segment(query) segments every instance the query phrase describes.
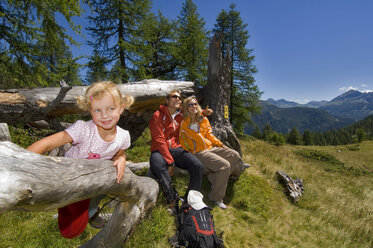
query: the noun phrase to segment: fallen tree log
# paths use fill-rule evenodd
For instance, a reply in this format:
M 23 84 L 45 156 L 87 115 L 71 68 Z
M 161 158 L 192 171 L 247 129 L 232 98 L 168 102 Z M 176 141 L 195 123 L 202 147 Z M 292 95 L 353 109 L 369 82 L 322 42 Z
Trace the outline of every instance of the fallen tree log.
M 36 122 L 34 121 L 45 120 L 52 122 L 56 116 L 67 114 L 83 114 L 82 110 L 78 108 L 76 101 L 76 97 L 84 94 L 88 86 L 80 86 L 68 87 L 62 84 L 61 88 L 53 87 L 26 89 L 16 89 L 0 90 L 0 122 L 11 124 Z M 149 120 L 154 112 L 164 101 L 166 94 L 172 90 L 179 89 L 185 97 L 194 94 L 194 83 L 185 81 L 164 81 L 152 79 L 136 82 L 121 84 L 117 84 L 122 93 L 133 96 L 135 101 L 129 110 L 124 112 L 121 119 L 118 123 L 119 126 L 130 131 L 132 141 L 137 139 L 148 125 Z M 65 96 L 56 101 L 58 96 Z M 52 108 L 50 104 L 55 103 Z
M 19 89 L 14 89 L 0 90 L 0 122 L 15 123 L 26 121 L 26 122 L 40 120 L 40 116 L 31 116 L 26 113 L 33 107 L 45 108 L 54 101 L 62 88 L 56 87 L 47 87 L 45 88 Z M 139 82 L 135 82 L 117 85 L 123 94 L 127 94 L 134 97 L 135 101 L 129 111 L 132 113 L 141 113 L 150 110 L 156 109 L 160 104 L 164 103 L 164 99 L 167 93 L 172 90 L 178 89 L 185 95 L 193 94 L 193 82 L 179 81 L 163 81 L 154 79 L 150 79 Z M 76 97 L 83 95 L 89 86 L 73 86 L 66 94 L 66 95 L 58 106 L 47 115 L 54 116 L 65 114 L 70 114 L 83 113 L 76 104 Z
M 116 206 L 111 219 L 95 237 L 81 247 L 119 247 L 145 213 L 155 205 L 159 189 L 156 181 L 150 178 L 137 176 L 127 167 L 122 181 L 118 185 L 115 181 L 116 170 L 111 161 L 101 160 L 71 159 L 72 158 L 43 156 L 26 150 L 10 142 L 0 142 L 0 214 L 10 210 L 33 211 L 46 211 L 62 207 L 71 203 L 105 194 L 113 195 L 121 202 Z

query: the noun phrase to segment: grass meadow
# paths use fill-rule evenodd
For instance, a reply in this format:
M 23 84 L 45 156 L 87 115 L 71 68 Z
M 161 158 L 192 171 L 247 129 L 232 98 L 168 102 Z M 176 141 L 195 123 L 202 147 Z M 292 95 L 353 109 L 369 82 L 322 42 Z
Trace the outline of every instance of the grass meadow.
M 229 181 L 225 202 L 229 206 L 225 211 L 215 206 L 212 211 L 218 233 L 223 232 L 224 243 L 227 248 L 257 247 L 280 248 L 298 247 L 307 248 L 373 248 L 373 141 L 366 141 L 360 144 L 343 146 L 294 146 L 288 145 L 276 146 L 248 137 L 241 140 L 244 161 L 252 164 L 251 168 L 245 170 L 238 181 Z M 88 226 L 81 236 L 72 240 L 68 240 L 61 237 L 58 230 L 57 221 L 53 216 L 57 213 L 57 210 L 43 213 L 19 212 L 7 212 L 0 215 L 0 247 L 77 247 L 93 237 L 98 231 Z M 164 198 L 160 192 L 156 206 L 136 227 L 130 238 L 122 246 L 126 248 L 133 247 L 169 247 L 168 240 L 175 232 L 174 218 L 168 214 Z M 282 171 L 294 178 L 303 178 L 305 191 L 298 203 L 293 203 L 284 192 L 284 187 L 276 180 L 276 171 Z M 149 152 L 148 135 L 144 135 L 128 152 L 130 160 L 136 161 L 148 161 Z M 188 176 L 177 175 L 174 179 L 175 184 L 181 195 L 186 191 Z M 209 192 L 209 182 L 204 178 L 202 193 L 206 196 Z M 206 197 L 205 202 L 211 205 Z

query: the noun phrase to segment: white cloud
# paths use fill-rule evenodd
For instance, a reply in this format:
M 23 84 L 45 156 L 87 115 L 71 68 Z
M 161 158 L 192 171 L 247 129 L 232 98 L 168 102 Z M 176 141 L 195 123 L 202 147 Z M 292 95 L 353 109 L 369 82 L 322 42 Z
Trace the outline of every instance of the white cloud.
M 357 87 L 349 86 L 347 87 L 343 87 L 339 88 L 339 90 L 345 92 L 351 90 L 358 90 L 358 88 Z
M 295 102 L 301 104 L 306 104 L 311 101 L 307 100 L 308 99 L 298 99 L 296 100 L 291 100 L 289 101 Z
M 373 92 L 373 90 L 370 89 L 361 91 L 363 93 L 369 93 Z
M 359 91 L 363 93 L 369 93 L 373 92 L 373 90 L 371 89 L 360 90 L 358 87 L 350 86 L 346 87 L 342 87 L 338 89 L 343 92 L 348 92 L 346 91 L 352 90 Z M 365 88 L 369 86 L 365 84 L 361 84 L 361 88 L 363 88 L 363 87 Z

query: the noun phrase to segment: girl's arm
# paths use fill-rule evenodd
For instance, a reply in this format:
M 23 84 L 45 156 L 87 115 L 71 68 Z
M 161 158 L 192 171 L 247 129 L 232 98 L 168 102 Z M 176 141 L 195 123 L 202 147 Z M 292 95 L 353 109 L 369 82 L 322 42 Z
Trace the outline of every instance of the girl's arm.
M 71 137 L 67 132 L 63 131 L 54 134 L 46 137 L 34 143 L 26 149 L 28 150 L 39 154 L 43 154 L 54 149 L 62 146 L 73 141 Z
M 117 152 L 117 153 L 112 159 L 114 162 L 113 166 L 117 167 L 116 168 L 117 173 L 116 176 L 117 181 L 116 182 L 118 183 L 123 179 L 126 166 L 126 157 L 124 149 Z

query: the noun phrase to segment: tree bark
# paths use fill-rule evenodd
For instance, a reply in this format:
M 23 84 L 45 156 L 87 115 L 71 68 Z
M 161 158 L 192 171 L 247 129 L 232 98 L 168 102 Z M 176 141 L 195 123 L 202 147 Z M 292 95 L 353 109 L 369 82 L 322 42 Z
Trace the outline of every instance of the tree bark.
M 37 211 L 46 211 L 62 207 L 75 202 L 105 194 L 114 195 L 120 202 L 116 207 L 110 220 L 99 233 L 82 247 L 119 247 L 123 243 L 138 221 L 145 215 L 146 211 L 155 206 L 159 188 L 155 180 L 147 177 L 139 177 L 132 173 L 129 165 L 126 169 L 123 180 L 117 185 L 115 177 L 116 171 L 112 161 L 104 160 L 70 159 L 72 158 L 43 156 L 26 150 L 10 142 L 0 142 L 0 213 L 10 210 Z
M 222 38 L 215 34 L 210 43 L 209 50 L 208 73 L 208 79 L 203 91 L 203 105 L 211 107 L 215 112 L 209 117 L 212 127 L 214 135 L 223 142 L 223 143 L 237 151 L 241 154 L 241 147 L 239 141 L 234 132 L 231 124 L 229 121 L 229 112 L 231 85 L 231 60 L 229 51 L 226 52 L 226 57 L 223 58 L 220 46 Z
M 54 124 L 54 128 L 58 130 L 62 128 L 54 121 L 54 117 L 65 114 L 83 114 L 82 110 L 78 108 L 75 98 L 84 94 L 88 86 L 79 86 L 69 87 L 65 85 L 61 85 L 62 88 L 54 87 L 27 89 L 20 89 L 0 90 L 0 122 L 11 124 L 35 122 L 41 120 L 47 120 L 50 124 Z M 124 112 L 121 119 L 118 124 L 122 128 L 130 130 L 131 138 L 134 142 L 141 134 L 146 127 L 153 113 L 164 101 L 166 94 L 172 90 L 179 89 L 185 97 L 194 93 L 193 82 L 179 81 L 162 81 L 154 79 L 140 81 L 124 84 L 119 84 L 118 86 L 122 93 L 128 95 L 132 95 L 136 100 L 129 110 Z
M 0 141 L 11 141 L 11 137 L 9 132 L 8 125 L 5 123 L 0 123 Z

